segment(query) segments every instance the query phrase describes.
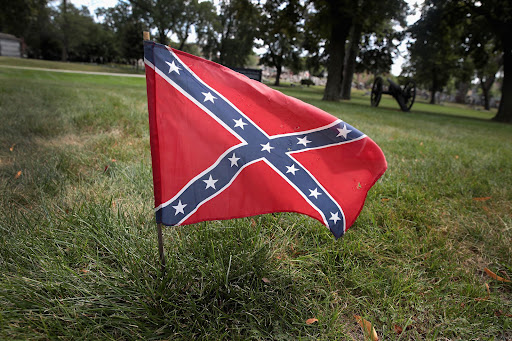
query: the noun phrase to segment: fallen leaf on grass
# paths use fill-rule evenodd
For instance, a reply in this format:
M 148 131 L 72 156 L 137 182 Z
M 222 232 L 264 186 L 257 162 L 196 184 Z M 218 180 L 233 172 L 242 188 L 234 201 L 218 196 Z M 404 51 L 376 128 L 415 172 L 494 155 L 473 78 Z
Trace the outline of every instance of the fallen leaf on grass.
M 103 172 L 104 173 L 108 170 L 109 166 L 107 165 L 106 165 Z
M 367 321 L 360 316 L 356 315 L 354 315 L 354 317 L 359 325 L 361 326 L 365 334 L 369 336 L 372 341 L 378 341 L 379 339 L 377 334 L 371 323 Z
M 488 268 L 484 268 L 484 271 L 491 277 L 496 280 L 504 282 L 511 282 L 511 280 L 501 277 L 497 275 L 489 269 Z
M 403 332 L 403 328 L 395 324 L 394 327 L 394 329 L 395 333 L 399 335 L 400 334 Z
M 14 179 L 18 179 L 21 175 L 22 173 L 21 169 L 20 171 L 18 171 L 14 177 Z
M 395 324 L 394 326 L 394 330 L 397 335 L 400 335 L 404 330 L 401 326 Z M 405 332 L 406 331 L 411 329 L 414 327 L 411 325 L 407 325 L 405 328 Z
M 263 282 L 268 284 L 268 283 L 272 282 L 267 278 L 263 277 L 262 280 Z
M 487 293 L 487 297 L 481 298 L 475 298 L 475 301 L 485 301 L 489 299 L 490 297 L 490 289 L 488 284 L 486 282 L 485 284 L 488 295 Z
M 382 198 L 381 201 L 384 202 L 390 201 L 390 199 L 388 198 Z
M 252 217 L 251 219 L 251 225 L 252 227 L 256 226 L 256 222 Z
M 476 197 L 471 200 L 475 201 L 486 201 L 491 199 L 491 197 Z
M 307 325 L 311 325 L 312 324 L 318 322 L 318 319 L 314 318 L 309 318 L 311 319 L 307 319 L 306 322 Z
M 495 311 L 495 316 L 499 317 L 501 316 L 510 317 L 508 318 L 512 317 L 512 314 L 506 314 L 501 310 L 497 310 L 499 311 Z
M 459 156 L 457 155 L 455 155 L 455 159 L 459 159 Z

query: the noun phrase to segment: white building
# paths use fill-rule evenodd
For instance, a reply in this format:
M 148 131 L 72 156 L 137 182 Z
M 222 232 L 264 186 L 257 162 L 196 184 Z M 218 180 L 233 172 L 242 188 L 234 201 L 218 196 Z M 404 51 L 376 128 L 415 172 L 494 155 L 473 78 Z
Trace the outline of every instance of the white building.
M 17 57 L 21 57 L 21 40 L 12 35 L 4 33 L 0 33 L 0 56 Z

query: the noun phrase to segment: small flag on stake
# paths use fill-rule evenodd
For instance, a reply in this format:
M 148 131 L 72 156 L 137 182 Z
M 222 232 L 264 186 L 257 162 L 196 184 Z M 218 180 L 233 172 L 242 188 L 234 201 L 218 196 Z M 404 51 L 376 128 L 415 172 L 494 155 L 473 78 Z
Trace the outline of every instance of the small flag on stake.
M 349 124 L 317 108 L 281 93 L 218 64 L 145 40 L 144 46 L 155 201 L 156 223 L 173 226 L 191 224 L 202 221 L 230 219 L 274 212 L 296 212 L 308 215 L 322 222 L 338 239 L 352 225 L 361 211 L 368 191 L 388 167 L 381 149 L 367 136 Z

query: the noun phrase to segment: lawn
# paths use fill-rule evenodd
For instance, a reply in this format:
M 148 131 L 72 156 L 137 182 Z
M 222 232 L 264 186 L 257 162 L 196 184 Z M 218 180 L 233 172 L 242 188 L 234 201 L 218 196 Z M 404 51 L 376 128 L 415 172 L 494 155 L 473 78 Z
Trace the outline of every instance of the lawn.
M 12 66 L 30 68 L 41 68 L 59 70 L 70 70 L 75 71 L 96 72 L 121 73 L 144 74 L 144 68 L 135 69 L 133 66 L 122 64 L 104 64 L 82 63 L 76 63 L 53 61 L 19 58 L 0 56 L 0 66 Z
M 152 203 L 153 199 L 145 85 L 145 79 L 59 73 L 0 68 L 0 310 L 0 339 L 120 339 L 125 340 L 262 339 L 364 340 L 363 334 L 353 315 L 359 315 L 371 322 L 382 340 L 510 340 L 512 336 L 512 283 L 493 279 L 484 271 L 486 267 L 504 279 L 512 277 L 512 126 L 488 121 L 492 114 L 458 107 L 415 104 L 411 113 L 402 113 L 392 98 L 384 98 L 379 108 L 370 108 L 368 96 L 356 92 L 352 101 L 322 103 L 320 88 L 278 88 L 282 91 L 321 108 L 359 128 L 380 145 L 387 158 L 389 169 L 372 189 L 360 217 L 344 237 L 337 242 L 323 225 L 306 216 L 284 213 L 164 229 L 167 272 L 160 271 Z M 319 320 L 311 324 L 305 322 L 312 318 Z

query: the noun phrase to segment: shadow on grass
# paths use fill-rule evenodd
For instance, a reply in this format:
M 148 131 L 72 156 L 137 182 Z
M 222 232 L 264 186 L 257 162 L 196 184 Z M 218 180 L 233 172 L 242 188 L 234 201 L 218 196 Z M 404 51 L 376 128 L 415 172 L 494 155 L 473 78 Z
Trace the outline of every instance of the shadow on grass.
M 390 112 L 390 111 L 402 113 L 405 115 L 421 115 L 434 117 L 443 119 L 448 118 L 453 118 L 457 119 L 470 120 L 480 122 L 500 123 L 490 119 L 478 117 L 463 115 L 465 114 L 450 113 L 432 112 L 434 111 L 417 110 L 413 108 L 408 112 L 404 112 L 399 109 L 393 109 L 389 107 L 385 107 L 381 106 L 379 110 Z M 354 103 L 354 105 L 359 105 L 364 106 L 364 104 Z
M 406 115 L 418 115 L 430 116 L 438 118 L 447 118 L 466 119 L 481 122 L 490 122 L 499 123 L 492 120 L 492 118 L 477 117 L 476 115 L 481 115 L 485 114 L 472 109 L 465 109 L 452 106 L 444 106 L 436 104 L 431 104 L 420 102 L 415 102 L 409 112 L 403 112 L 399 107 L 398 103 L 391 97 L 387 97 L 383 99 L 378 107 L 372 107 L 370 103 L 370 96 L 356 95 L 350 100 L 341 100 L 340 103 L 351 106 L 360 108 L 366 110 L 379 110 L 386 112 L 400 113 Z M 421 109 L 421 107 L 425 107 L 426 105 L 430 110 Z
M 338 103 L 343 106 L 348 106 L 360 109 L 367 112 L 379 110 L 385 113 L 389 113 L 409 115 L 421 115 L 427 117 L 429 116 L 443 119 L 447 118 L 464 119 L 471 120 L 477 122 L 486 122 L 501 123 L 492 120 L 492 118 L 476 117 L 480 115 L 488 114 L 469 109 L 459 108 L 455 106 L 443 106 L 436 104 L 433 105 L 422 102 L 416 102 L 413 106 L 411 112 L 404 112 L 400 110 L 398 103 L 390 96 L 384 97 L 381 102 L 379 107 L 372 107 L 370 103 L 370 99 L 369 95 L 364 95 L 359 93 L 355 93 L 350 100 L 341 100 L 337 102 L 325 102 L 321 100 L 323 93 L 323 88 L 318 86 L 306 88 L 306 87 L 277 86 L 272 86 L 272 88 L 310 103 L 315 102 L 319 107 L 318 103 Z M 423 107 L 427 106 L 432 110 L 418 109 L 418 106 Z

